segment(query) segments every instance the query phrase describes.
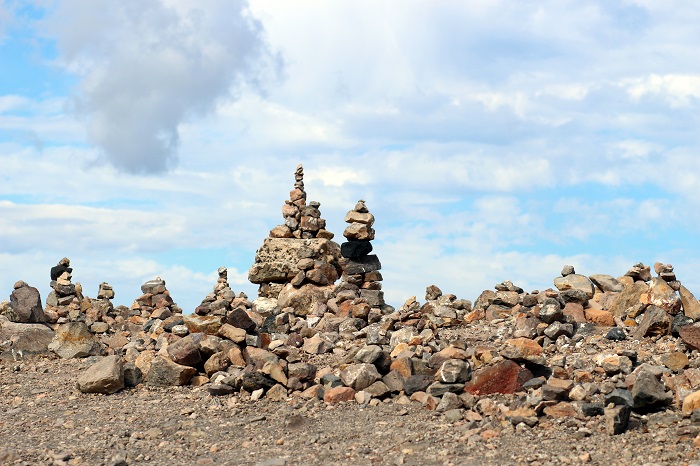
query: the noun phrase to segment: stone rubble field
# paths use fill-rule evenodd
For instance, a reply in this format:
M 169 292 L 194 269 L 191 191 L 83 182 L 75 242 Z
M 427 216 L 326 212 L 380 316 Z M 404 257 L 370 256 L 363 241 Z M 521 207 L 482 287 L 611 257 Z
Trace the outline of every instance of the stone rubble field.
M 232 290 L 223 266 L 212 291 L 191 314 L 178 307 L 161 277 L 146 282 L 131 307 L 114 306 L 115 290 L 104 282 L 94 299 L 85 295 L 66 257 L 51 269 L 51 291 L 44 305 L 36 288 L 18 280 L 9 301 L 0 302 L 0 436 L 0 464 L 90 464 L 115 466 L 132 464 L 271 465 L 356 464 L 512 464 L 535 465 L 586 464 L 700 464 L 700 303 L 676 276 L 671 264 L 636 264 L 621 276 L 580 274 L 566 265 L 549 289 L 526 291 L 507 280 L 482 293 L 472 302 L 428 285 L 424 298 L 411 297 L 397 309 L 384 302 L 380 259 L 373 253 L 374 217 L 361 199 L 345 217 L 344 243 L 334 243 L 316 201 L 306 202 L 301 164 L 296 170 L 294 188 L 282 208 L 284 223 L 272 229 L 257 253 L 248 278 L 260 288 L 254 300 Z

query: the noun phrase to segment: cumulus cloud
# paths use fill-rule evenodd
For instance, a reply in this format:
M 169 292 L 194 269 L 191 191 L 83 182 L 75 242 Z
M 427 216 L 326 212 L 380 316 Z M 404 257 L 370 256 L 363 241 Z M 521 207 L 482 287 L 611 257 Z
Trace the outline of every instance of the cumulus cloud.
M 215 0 L 204 4 L 174 0 L 143 2 L 136 0 L 113 1 L 99 0 L 88 2 L 77 0 L 62 0 L 43 24 L 48 35 L 57 41 L 59 55 L 57 62 L 81 78 L 74 102 L 76 112 L 85 119 L 89 140 L 102 149 L 106 159 L 118 169 L 134 173 L 154 173 L 166 171 L 174 166 L 177 160 L 179 140 L 179 126 L 190 118 L 205 115 L 213 111 L 219 102 L 236 97 L 244 87 L 258 88 L 269 71 L 274 71 L 280 63 L 267 46 L 262 24 L 251 15 L 245 0 Z

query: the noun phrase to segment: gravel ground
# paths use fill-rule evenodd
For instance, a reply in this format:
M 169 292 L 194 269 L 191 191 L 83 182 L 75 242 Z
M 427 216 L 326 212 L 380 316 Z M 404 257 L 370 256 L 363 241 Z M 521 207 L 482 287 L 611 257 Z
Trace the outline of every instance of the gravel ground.
M 287 403 L 275 403 L 263 400 L 253 402 L 241 396 L 212 397 L 201 387 L 142 387 L 124 390 L 110 396 L 82 394 L 75 387 L 76 378 L 93 360 L 62 360 L 44 356 L 27 358 L 20 365 L 7 358 L 0 360 L 0 464 L 49 464 L 122 465 L 126 464 L 213 465 L 314 465 L 318 464 L 393 465 L 528 464 L 537 465 L 584 464 L 624 465 L 629 464 L 700 464 L 693 440 L 700 426 L 671 411 L 633 418 L 629 432 L 616 436 L 606 435 L 602 418 L 582 420 L 542 418 L 533 429 L 520 424 L 517 428 L 496 419 L 478 423 L 467 421 L 449 422 L 444 415 L 427 410 L 418 403 L 403 405 L 394 400 L 374 406 L 361 406 L 354 403 L 328 406 L 317 400 L 290 399 Z

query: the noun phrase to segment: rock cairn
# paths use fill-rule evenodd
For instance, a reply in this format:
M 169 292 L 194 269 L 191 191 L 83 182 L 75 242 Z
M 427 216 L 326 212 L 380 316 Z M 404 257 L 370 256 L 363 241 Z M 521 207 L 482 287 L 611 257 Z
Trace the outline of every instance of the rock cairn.
M 225 266 L 218 269 L 218 277 L 217 282 L 214 286 L 213 291 L 206 296 L 199 306 L 195 309 L 195 313 L 199 315 L 214 315 L 225 316 L 231 309 L 231 303 L 236 298 L 236 294 L 230 287 L 227 278 L 227 270 Z
M 380 308 L 385 305 L 381 282 L 383 277 L 380 272 L 381 264 L 377 256 L 368 254 L 374 249 L 371 243 L 375 236 L 375 232 L 372 227 L 375 220 L 374 216 L 369 212 L 364 200 L 359 200 L 354 209 L 348 212 L 345 217 L 345 222 L 349 224 L 343 234 L 347 241 L 341 244 L 341 266 L 343 270 L 342 280 L 347 283 L 358 287 L 360 297 L 364 299 L 373 307 Z
M 310 313 L 311 301 L 317 302 L 319 293 L 324 294 L 318 287 L 327 287 L 335 283 L 342 272 L 339 261 L 340 257 L 340 247 L 330 239 L 335 236 L 325 229 L 325 223 L 318 209 L 320 203 L 312 202 L 307 206 L 303 182 L 303 170 L 300 164 L 295 173 L 295 187 L 290 194 L 290 198 L 283 207 L 285 223 L 274 228 L 256 253 L 255 261 L 248 274 L 249 281 L 259 285 L 258 297 L 268 299 L 277 299 L 285 289 L 283 302 L 292 306 L 300 313 Z M 303 297 L 299 298 L 299 289 Z M 316 296 L 311 299 L 310 294 Z
M 139 316 L 142 318 L 150 318 L 163 320 L 175 314 L 182 314 L 182 310 L 176 305 L 166 287 L 165 281 L 158 276 L 154 279 L 146 282 L 141 286 L 142 295 L 136 299 L 131 307 L 131 315 Z
M 322 217 L 319 209 L 320 203 L 316 201 L 312 201 L 307 205 L 306 203 L 307 195 L 304 189 L 303 175 L 303 167 L 300 163 L 295 170 L 295 178 L 294 189 L 290 191 L 290 199 L 286 200 L 282 208 L 282 212 L 284 219 L 284 223 L 276 227 L 270 231 L 270 237 L 275 238 L 289 238 L 306 239 L 317 238 L 332 239 L 334 234 L 325 229 L 327 223 Z
M 45 311 L 50 322 L 64 323 L 70 321 L 75 321 L 81 319 L 81 310 L 80 301 L 83 300 L 82 287 L 80 283 L 72 284 L 72 273 L 73 269 L 70 266 L 70 260 L 64 257 L 52 268 L 50 273 L 51 279 L 50 285 L 52 289 L 47 298 Z

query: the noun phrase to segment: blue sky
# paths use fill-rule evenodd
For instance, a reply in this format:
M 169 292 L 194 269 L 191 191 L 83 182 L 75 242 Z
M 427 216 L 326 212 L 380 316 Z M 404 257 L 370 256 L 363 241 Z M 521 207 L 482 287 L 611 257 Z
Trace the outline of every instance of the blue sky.
M 165 279 L 176 301 L 189 313 L 212 288 L 218 266 L 227 266 L 233 288 L 254 297 L 257 289 L 245 280 L 254 255 L 271 228 L 282 222 L 280 207 L 292 187 L 295 165 L 304 162 L 308 199 L 317 200 L 332 232 L 341 240 L 344 213 L 362 198 L 377 218 L 375 249 L 383 264 L 387 301 L 397 306 L 432 283 L 466 300 L 508 278 L 527 290 L 549 288 L 564 264 L 573 264 L 580 273 L 621 275 L 638 261 L 673 263 L 678 276 L 692 291 L 700 292 L 698 233 L 700 213 L 697 191 L 700 169 L 700 9 L 690 1 L 448 1 L 444 2 L 225 0 L 196 3 L 173 0 L 136 1 L 0 0 L 0 298 L 8 298 L 15 280 L 23 279 L 48 294 L 49 269 L 64 255 L 72 259 L 75 278 L 92 297 L 103 280 L 114 285 L 117 304 L 131 305 L 143 282 L 158 275 Z

